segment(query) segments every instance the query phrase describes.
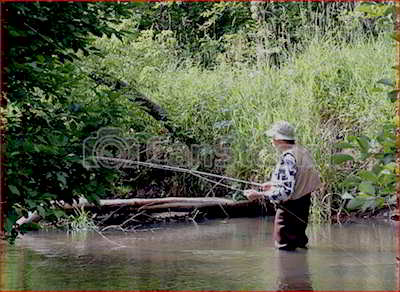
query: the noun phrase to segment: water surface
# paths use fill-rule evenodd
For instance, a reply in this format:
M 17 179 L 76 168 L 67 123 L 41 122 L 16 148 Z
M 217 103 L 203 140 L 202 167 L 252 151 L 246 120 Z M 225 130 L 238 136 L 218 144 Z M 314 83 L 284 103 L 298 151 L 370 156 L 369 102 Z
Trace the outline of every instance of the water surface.
M 0 290 L 7 290 L 271 290 L 396 290 L 395 256 L 396 252 L 396 232 L 393 224 L 384 222 L 374 222 L 366 224 L 330 225 L 310 225 L 307 231 L 310 239 L 310 249 L 293 252 L 278 251 L 274 248 L 272 238 L 273 224 L 271 218 L 241 218 L 235 219 L 210 221 L 205 223 L 172 226 L 145 232 L 107 232 L 102 235 L 95 232 L 90 233 L 68 234 L 61 232 L 37 232 L 24 235 L 13 247 L 0 242 Z

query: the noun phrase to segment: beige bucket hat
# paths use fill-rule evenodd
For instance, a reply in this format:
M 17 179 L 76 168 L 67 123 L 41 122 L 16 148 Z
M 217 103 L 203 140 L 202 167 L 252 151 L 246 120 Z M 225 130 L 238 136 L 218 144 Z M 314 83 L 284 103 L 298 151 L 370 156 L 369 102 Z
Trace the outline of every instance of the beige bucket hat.
M 286 121 L 278 121 L 272 125 L 271 129 L 266 132 L 266 135 L 272 137 L 273 139 L 280 140 L 295 140 L 295 130 L 293 126 L 289 123 Z

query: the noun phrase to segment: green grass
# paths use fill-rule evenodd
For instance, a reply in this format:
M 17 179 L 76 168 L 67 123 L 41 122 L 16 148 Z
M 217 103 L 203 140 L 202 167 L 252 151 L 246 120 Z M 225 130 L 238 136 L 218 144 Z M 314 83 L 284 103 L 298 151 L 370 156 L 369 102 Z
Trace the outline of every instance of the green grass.
M 75 232 L 84 232 L 96 230 L 97 228 L 90 213 L 87 211 L 85 211 L 83 207 L 81 208 L 75 208 L 75 213 L 74 215 L 70 215 L 68 219 L 68 232 L 74 233 Z
M 313 204 L 315 212 L 321 215 L 314 218 L 321 218 L 330 213 L 330 201 L 326 197 L 333 197 L 338 191 L 336 185 L 338 177 L 336 171 L 331 164 L 331 155 L 336 151 L 335 147 L 338 137 L 362 133 L 371 133 L 377 130 L 383 122 L 393 118 L 394 109 L 386 97 L 386 88 L 376 82 L 384 77 L 394 79 L 394 44 L 388 37 L 382 36 L 376 40 L 360 39 L 354 43 L 339 46 L 327 38 L 314 38 L 304 50 L 290 56 L 289 61 L 280 68 L 271 67 L 264 64 L 253 65 L 222 62 L 211 70 L 205 70 L 187 60 L 178 60 L 172 45 L 165 46 L 165 41 L 143 38 L 124 47 L 116 40 L 107 43 L 99 41 L 100 45 L 110 51 L 110 55 L 100 62 L 99 66 L 106 66 L 120 78 L 132 83 L 136 80 L 142 92 L 166 109 L 173 122 L 181 127 L 185 134 L 192 135 L 202 144 L 213 145 L 224 139 L 231 141 L 232 158 L 225 169 L 211 170 L 222 172 L 226 175 L 261 182 L 267 179 L 275 163 L 276 155 L 269 140 L 264 133 L 274 121 L 286 120 L 296 125 L 298 141 L 311 150 L 323 177 L 324 186 L 318 202 L 314 200 Z M 150 126 L 147 131 L 156 133 Z M 133 65 L 123 66 L 128 63 Z
M 376 83 L 380 78 L 391 78 L 393 74 L 390 68 L 394 62 L 394 49 L 389 41 L 382 39 L 375 42 L 358 43 L 340 48 L 332 45 L 328 42 L 314 41 L 304 53 L 294 58 L 292 62 L 280 69 L 266 67 L 262 69 L 229 67 L 225 65 L 211 71 L 189 68 L 179 71 L 169 72 L 158 75 L 159 85 L 157 92 L 148 92 L 151 96 L 166 108 L 177 123 L 183 126 L 206 143 L 210 143 L 225 135 L 233 136 L 233 160 L 226 170 L 228 175 L 260 181 L 264 181 L 273 168 L 275 156 L 268 139 L 264 134 L 272 122 L 279 120 L 287 120 L 296 126 L 299 141 L 313 152 L 325 183 L 323 196 L 337 192 L 335 185 L 337 177 L 331 163 L 331 156 L 335 151 L 335 145 L 338 136 L 372 132 L 380 127 L 383 121 L 390 119 L 394 113 L 392 106 L 387 100 L 384 88 Z M 313 203 L 314 207 L 323 208 L 318 213 L 330 213 L 330 204 L 325 202 Z M 219 129 L 214 126 L 223 121 L 229 121 L 232 127 Z

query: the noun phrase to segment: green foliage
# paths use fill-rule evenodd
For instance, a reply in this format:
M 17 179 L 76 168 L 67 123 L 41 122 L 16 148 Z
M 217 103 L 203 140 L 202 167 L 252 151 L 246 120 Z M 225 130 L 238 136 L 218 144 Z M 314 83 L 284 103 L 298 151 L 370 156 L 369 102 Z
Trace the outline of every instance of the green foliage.
M 179 130 L 178 137 L 189 137 L 201 144 L 204 156 L 213 154 L 213 160 L 204 170 L 256 181 L 264 181 L 274 165 L 274 152 L 263 132 L 277 119 L 285 119 L 297 125 L 299 141 L 311 148 L 325 181 L 324 198 L 338 192 L 337 182 L 345 179 L 331 167 L 331 154 L 336 152 L 335 142 L 342 137 L 349 137 L 347 147 L 360 150 L 360 157 L 350 158 L 349 154 L 335 155 L 334 162 L 359 163 L 364 159 L 375 159 L 379 166 L 349 177 L 353 179 L 353 186 L 361 188 L 363 196 L 387 198 L 390 191 L 384 187 L 383 182 L 391 184 L 392 141 L 385 133 L 368 139 L 393 113 L 383 96 L 389 82 L 386 77 L 394 52 L 387 50 L 388 41 L 378 34 L 388 28 L 376 21 L 382 16 L 365 16 L 369 12 L 354 3 L 269 3 L 265 2 L 197 3 L 180 2 L 106 3 L 39 3 L 7 3 L 10 17 L 8 23 L 9 39 L 8 65 L 7 148 L 7 176 L 10 208 L 7 216 L 6 231 L 14 237 L 13 225 L 18 217 L 35 210 L 43 217 L 56 219 L 64 215 L 50 208 L 53 200 L 71 201 L 75 197 L 84 196 L 93 202 L 122 190 L 127 198 L 137 187 L 138 181 L 152 185 L 155 175 L 149 171 L 131 169 L 85 168 L 84 141 L 97 141 L 100 128 L 111 127 L 121 129 L 121 139 L 137 139 L 142 146 L 156 136 L 167 141 L 167 146 L 158 147 L 171 163 L 180 163 L 186 156 L 187 146 L 170 138 L 163 124 L 149 116 L 142 107 L 129 101 L 143 93 L 166 110 L 170 119 L 168 126 Z M 198 184 L 192 177 L 173 175 L 164 179 L 173 185 L 171 192 L 185 194 L 210 192 L 204 184 Z M 126 85 L 122 89 L 111 83 L 95 83 L 93 73 L 120 81 Z M 313 204 L 322 212 L 330 206 L 327 200 L 318 198 Z M 379 145 L 385 153 L 371 154 L 372 145 Z M 392 101 L 397 90 L 390 93 Z M 365 131 L 366 137 L 356 136 Z M 392 20 L 387 16 L 384 23 Z
M 105 66 L 123 80 L 131 81 L 140 78 L 140 89 L 158 103 L 164 107 L 175 125 L 181 128 L 184 133 L 193 137 L 200 143 L 213 146 L 219 143 L 222 136 L 230 142 L 231 160 L 223 168 L 212 168 L 212 171 L 225 172 L 229 175 L 261 180 L 266 178 L 274 163 L 273 150 L 262 134 L 275 119 L 287 119 L 299 126 L 299 137 L 301 142 L 311 147 L 317 158 L 330 192 L 336 193 L 337 175 L 330 165 L 332 161 L 331 154 L 335 153 L 334 143 L 343 136 L 356 134 L 363 130 L 371 133 L 379 125 L 393 115 L 388 102 L 383 99 L 385 92 L 376 82 L 390 68 L 392 52 L 375 56 L 374 51 L 383 51 L 388 45 L 387 39 L 383 38 L 372 42 L 362 41 L 339 47 L 332 47 L 329 41 L 324 45 L 317 37 L 304 52 L 293 57 L 292 62 L 279 69 L 266 67 L 261 69 L 246 63 L 223 63 L 211 70 L 205 70 L 186 60 L 180 61 L 179 52 L 173 47 L 162 52 L 165 57 L 159 59 L 161 44 L 157 38 L 140 38 L 129 42 L 127 47 L 115 39 L 110 41 L 99 40 L 97 46 L 112 53 L 99 62 L 98 66 Z M 147 63 L 157 64 L 159 70 L 149 70 L 139 61 L 147 58 Z M 117 70 L 128 62 L 137 64 L 123 70 Z M 145 46 L 148 53 L 140 58 L 138 53 Z M 90 58 L 85 61 L 88 67 L 95 65 L 94 60 Z M 334 159 L 351 160 L 350 156 L 344 155 Z M 142 78 L 144 72 L 151 72 L 146 79 Z M 370 62 L 374 57 L 376 62 Z
M 244 63 L 240 66 L 236 63 L 223 63 L 211 70 L 202 69 L 189 61 L 179 66 L 168 66 L 168 62 L 159 63 L 157 50 L 162 46 L 157 39 L 132 40 L 128 46 L 134 48 L 149 47 L 148 55 L 142 56 L 160 65 L 160 70 L 152 70 L 149 79 L 141 79 L 140 88 L 144 93 L 165 108 L 174 124 L 186 134 L 194 137 L 199 143 L 212 146 L 214 150 L 223 137 L 229 144 L 230 159 L 225 165 L 217 167 L 215 163 L 208 171 L 223 173 L 231 176 L 260 181 L 265 180 L 273 167 L 275 158 L 273 149 L 263 134 L 272 122 L 279 119 L 286 119 L 297 125 L 300 142 L 308 146 L 315 155 L 325 182 L 325 194 L 332 195 L 338 192 L 338 183 L 344 178 L 330 166 L 332 162 L 331 155 L 336 152 L 335 142 L 343 136 L 359 134 L 362 130 L 372 134 L 377 127 L 392 116 L 393 112 L 381 84 L 375 83 L 390 69 L 393 52 L 384 50 L 389 46 L 388 40 L 383 37 L 375 41 L 361 41 L 339 47 L 331 47 L 330 42 L 322 43 L 317 37 L 303 53 L 292 58 L 291 62 L 279 69 L 267 67 L 261 69 Z M 117 71 L 126 62 L 140 63 L 137 51 L 128 49 L 115 38 L 112 42 L 102 40 L 98 42 L 98 46 L 112 52 L 124 49 L 126 53 L 121 56 L 112 54 L 101 60 L 101 64 L 108 64 L 108 70 L 115 72 L 120 79 L 130 81 L 142 75 L 143 66 L 139 65 Z M 175 64 L 180 56 L 164 51 L 171 64 Z M 330 202 L 326 199 L 317 204 L 329 214 Z M 345 160 L 352 160 L 348 154 L 334 159 Z M 88 66 L 93 66 L 94 60 L 86 59 Z M 359 145 L 365 145 L 365 140 L 359 139 Z M 376 56 L 375 51 L 387 52 Z M 148 131 L 155 133 L 148 125 Z
M 346 161 L 352 160 L 354 159 L 351 155 L 345 154 L 334 154 L 332 158 L 333 158 L 333 162 L 336 164 L 339 164 Z
M 83 208 L 76 208 L 74 209 L 75 213 L 74 215 L 70 215 L 68 218 L 68 231 L 71 232 L 84 232 L 92 230 L 96 230 L 97 228 L 93 220 L 93 218 L 91 214 L 82 207 Z
M 365 17 L 370 18 L 374 18 L 381 22 L 382 23 L 392 23 L 394 15 L 395 15 L 395 6 L 384 3 L 374 2 L 370 1 L 372 2 L 365 2 L 358 6 L 356 10 L 365 14 Z
M 98 54 L 98 50 L 92 46 L 93 36 L 114 35 L 120 38 L 126 33 L 112 27 L 110 23 L 119 24 L 123 17 L 130 15 L 130 3 L 40 3 L 5 3 L 9 17 L 7 22 L 8 38 L 7 66 L 8 84 L 8 104 L 6 113 L 7 119 L 7 182 L 9 190 L 8 202 L 10 207 L 7 216 L 6 232 L 13 237 L 13 225 L 17 218 L 35 210 L 44 218 L 55 219 L 59 217 L 50 207 L 53 200 L 71 201 L 74 196 L 84 195 L 92 202 L 111 192 L 117 173 L 108 169 L 87 170 L 82 164 L 82 144 L 84 139 L 99 128 L 117 123 L 118 117 L 125 109 L 114 103 L 113 97 L 101 92 L 94 90 L 94 84 L 90 84 L 87 77 L 72 61 L 78 60 L 81 55 Z M 73 90 L 77 84 L 88 86 L 86 90 L 78 93 Z M 99 101 L 85 104 L 81 101 L 84 96 Z
M 7 7 L 9 16 L 7 28 L 9 33 L 8 44 L 9 49 L 8 56 L 8 69 L 9 85 L 13 92 L 11 100 L 23 98 L 26 91 L 31 91 L 35 87 L 44 91 L 48 94 L 53 93 L 62 86 L 53 86 L 66 78 L 59 72 L 52 72 L 53 68 L 63 62 L 77 60 L 79 50 L 85 55 L 97 53 L 97 49 L 91 45 L 91 36 L 114 35 L 120 38 L 124 35 L 124 31 L 118 31 L 110 26 L 110 22 L 119 23 L 122 17 L 128 17 L 131 5 L 127 3 L 54 3 L 37 2 L 33 3 L 8 3 Z
M 350 136 L 346 139 L 350 142 L 343 145 L 348 149 L 353 149 L 354 156 L 346 155 L 349 159 L 355 161 L 351 168 L 355 173 L 342 181 L 342 187 L 346 192 L 342 199 L 350 199 L 346 206 L 350 210 L 359 210 L 364 211 L 368 209 L 382 208 L 383 206 L 395 203 L 395 185 L 396 181 L 395 170 L 396 166 L 395 159 L 396 144 L 395 146 L 395 126 L 392 122 L 388 122 L 383 125 L 382 130 L 372 138 L 364 136 Z M 340 157 L 345 154 L 337 154 L 333 157 Z M 339 165 L 343 160 L 336 160 Z M 348 193 L 352 190 L 352 194 Z
M 353 2 L 271 2 L 259 2 L 241 2 L 201 3 L 186 2 L 154 3 L 148 2 L 136 7 L 134 20 L 140 30 L 152 30 L 157 34 L 166 30 L 171 31 L 178 42 L 179 47 L 185 56 L 194 57 L 196 63 L 210 69 L 223 60 L 250 63 L 279 65 L 284 62 L 294 49 L 300 51 L 317 35 L 331 39 L 336 43 L 353 41 L 368 34 L 376 36 L 382 31 L 387 31 L 391 29 L 386 21 L 381 23 L 381 17 L 376 15 L 368 15 L 364 4 Z M 232 47 L 232 42 L 241 43 Z
M 157 34 L 167 31 L 171 31 L 178 42 L 179 47 L 185 56 L 194 56 L 197 62 L 207 67 L 214 64 L 216 53 L 221 50 L 221 46 L 216 44 L 214 52 L 209 50 L 211 42 L 218 42 L 224 34 L 237 32 L 251 20 L 248 7 L 249 3 L 212 3 L 180 2 L 166 2 L 156 3 L 146 2 L 136 9 L 138 28 L 141 30 L 152 30 Z
M 396 146 L 396 127 L 393 120 L 389 120 L 379 125 L 379 131 L 371 138 L 365 135 L 351 136 L 347 136 L 347 143 L 341 143 L 338 147 L 343 148 L 352 149 L 355 154 L 354 157 L 346 154 L 335 154 L 334 159 L 337 164 L 344 162 L 343 156 L 347 156 L 348 160 L 356 160 L 352 168 L 355 169 L 354 174 L 343 180 L 342 187 L 346 191 L 341 199 L 349 199 L 346 206 L 350 210 L 358 210 L 365 211 L 369 209 L 373 210 L 388 205 L 394 204 L 396 200 L 395 190 L 396 178 L 395 172 L 396 166 L 395 158 Z M 369 17 L 374 17 L 384 24 L 391 23 L 394 16 L 394 6 L 380 3 L 364 3 L 358 7 L 358 11 L 364 12 Z M 391 80 L 386 78 L 381 78 L 375 83 L 391 87 L 395 87 L 395 83 Z M 396 101 L 397 95 L 397 90 L 392 90 L 386 95 L 392 103 Z M 353 194 L 349 194 L 347 190 L 353 190 Z M 381 91 L 381 88 L 375 88 L 375 91 Z M 400 41 L 395 36 L 395 41 Z

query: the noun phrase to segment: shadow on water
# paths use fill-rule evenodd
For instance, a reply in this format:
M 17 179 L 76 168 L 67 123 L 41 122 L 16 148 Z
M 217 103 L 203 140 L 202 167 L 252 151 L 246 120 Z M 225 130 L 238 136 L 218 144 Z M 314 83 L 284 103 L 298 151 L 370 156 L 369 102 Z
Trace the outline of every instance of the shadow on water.
M 193 290 L 245 290 L 249 291 L 272 290 L 396 290 L 395 264 L 396 248 L 395 228 L 393 224 L 383 223 L 354 224 L 346 226 L 310 226 L 308 233 L 310 240 L 310 249 L 293 252 L 278 251 L 274 248 L 272 238 L 273 224 L 271 218 L 238 218 L 229 220 L 216 220 L 197 225 L 180 225 L 147 232 L 135 232 L 131 233 L 113 232 L 105 233 L 103 237 L 97 233 L 66 234 L 61 232 L 41 232 L 28 234 L 18 240 L 16 246 L 10 246 L 0 243 L 0 290 Z

